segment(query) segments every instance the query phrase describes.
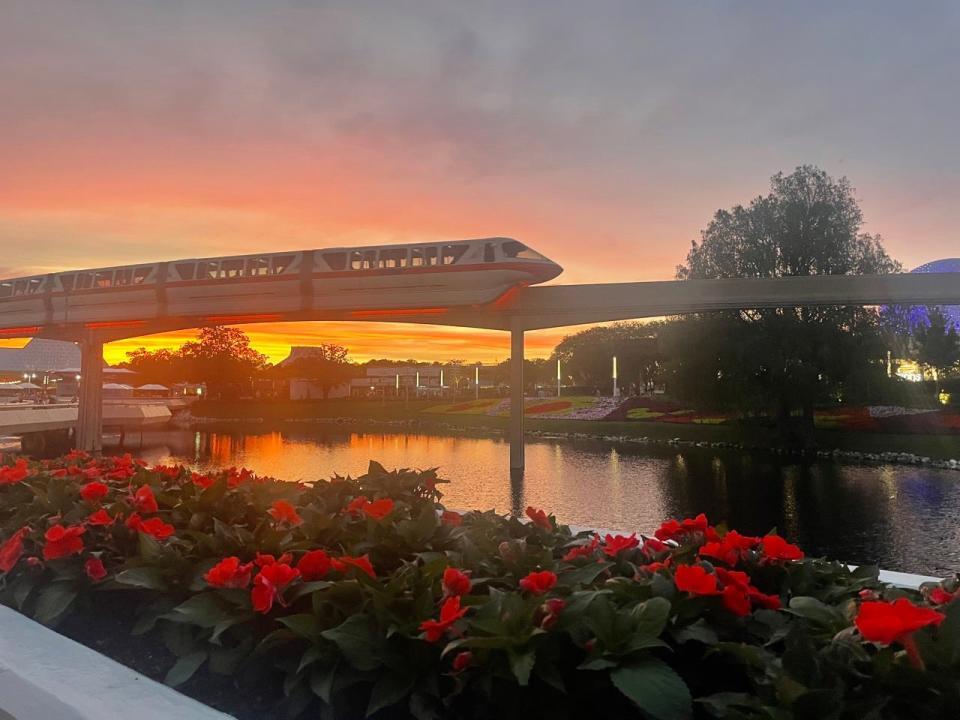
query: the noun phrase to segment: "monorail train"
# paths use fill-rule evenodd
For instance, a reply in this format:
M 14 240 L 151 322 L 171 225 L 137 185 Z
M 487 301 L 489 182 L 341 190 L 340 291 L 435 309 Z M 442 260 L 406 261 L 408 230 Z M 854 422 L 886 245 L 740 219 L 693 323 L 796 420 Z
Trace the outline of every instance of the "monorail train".
M 484 305 L 495 301 L 516 286 L 540 283 L 556 277 L 563 268 L 518 241 L 507 238 L 486 238 L 440 243 L 325 249 L 214 258 L 188 259 L 157 263 L 65 272 L 0 281 L 0 328 L 121 322 L 164 317 L 205 316 L 207 323 L 218 317 L 269 315 L 303 312 L 342 312 L 356 317 L 398 314 L 423 309 Z

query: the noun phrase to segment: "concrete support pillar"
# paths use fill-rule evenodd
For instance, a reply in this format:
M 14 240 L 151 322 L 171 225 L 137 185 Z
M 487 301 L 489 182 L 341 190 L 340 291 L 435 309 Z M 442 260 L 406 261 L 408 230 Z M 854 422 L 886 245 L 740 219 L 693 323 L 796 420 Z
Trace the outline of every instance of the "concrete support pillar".
M 80 343 L 81 353 L 81 376 L 79 386 L 79 404 L 75 440 L 76 449 L 96 454 L 100 454 L 102 447 L 102 389 L 103 367 L 103 341 L 89 336 Z
M 523 373 L 524 351 L 524 330 L 515 325 L 511 330 L 510 376 L 511 380 L 510 429 L 510 467 L 511 475 L 522 475 L 525 467 L 525 455 L 523 431 L 524 417 L 524 384 Z

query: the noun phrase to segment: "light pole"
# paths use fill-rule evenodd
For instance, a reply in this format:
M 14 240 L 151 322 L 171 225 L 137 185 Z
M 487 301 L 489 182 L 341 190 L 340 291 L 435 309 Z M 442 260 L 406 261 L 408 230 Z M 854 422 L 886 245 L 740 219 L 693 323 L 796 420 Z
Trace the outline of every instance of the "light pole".
M 612 366 L 613 394 L 614 399 L 619 397 L 618 378 L 618 370 L 617 357 L 613 355 Z
M 399 398 L 400 380 L 400 376 L 398 372 L 395 377 L 395 394 L 397 398 Z
M 557 362 L 557 397 L 560 398 L 561 396 L 561 361 L 558 357 Z
M 415 379 L 415 398 L 419 398 L 420 376 L 419 372 L 417 369 Z
M 480 389 L 479 380 L 479 373 L 480 365 L 478 364 L 475 368 L 475 399 L 479 400 Z
M 443 368 L 440 369 L 439 384 L 439 393 L 441 398 L 443 397 L 444 379 L 444 372 Z

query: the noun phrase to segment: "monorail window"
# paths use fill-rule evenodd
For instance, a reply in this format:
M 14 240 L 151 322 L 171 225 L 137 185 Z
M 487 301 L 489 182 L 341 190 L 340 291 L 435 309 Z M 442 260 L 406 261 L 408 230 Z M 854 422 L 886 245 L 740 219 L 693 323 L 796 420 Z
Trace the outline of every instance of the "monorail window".
M 453 264 L 462 257 L 467 250 L 467 245 L 446 245 L 442 247 L 442 265 L 448 265 Z
M 541 259 L 541 256 L 524 245 L 516 241 L 504 241 L 501 246 L 504 256 L 508 258 L 527 259 Z
M 28 281 L 27 293 L 32 294 L 36 293 L 40 291 L 43 283 L 44 278 L 33 278 Z
M 153 268 L 148 266 L 149 267 L 139 267 L 134 270 L 133 277 L 133 284 L 144 284 L 151 273 Z M 191 275 L 192 273 L 192 266 L 191 268 Z
M 175 269 L 180 280 L 194 280 L 195 263 L 179 263 L 175 265 Z
M 75 279 L 73 275 L 60 275 L 59 278 L 61 287 L 64 291 L 69 292 L 73 290 L 74 284 L 74 279 Z
M 131 284 L 133 276 L 133 270 L 128 268 L 115 271 L 114 284 L 118 286 L 125 286 Z
M 269 266 L 269 260 L 265 258 L 252 258 L 247 260 L 247 276 L 251 277 L 255 277 L 268 275 L 270 271 Z
M 324 261 L 331 270 L 338 271 L 343 271 L 346 267 L 346 253 L 342 252 L 338 252 L 334 253 L 324 253 L 322 257 Z
M 495 258 L 495 251 L 494 244 L 489 242 L 484 244 L 483 257 L 483 261 L 488 263 L 490 262 L 494 262 Z
M 206 262 L 204 263 L 198 263 L 196 278 L 197 280 L 208 279 L 217 279 L 219 276 L 219 262 Z
M 89 273 L 81 273 L 76 276 L 77 279 L 76 284 L 76 289 L 82 290 L 85 289 L 90 289 L 92 285 L 93 276 Z
M 244 260 L 223 260 L 221 266 L 220 277 L 231 278 L 241 277 L 243 275 L 244 265 Z
M 293 256 L 281 256 L 272 258 L 271 262 L 272 274 L 279 275 L 283 273 L 291 264 L 293 260 Z
M 26 281 L 20 280 L 15 282 L 13 294 L 15 296 L 20 296 L 25 294 L 26 290 Z
M 353 251 L 351 254 L 351 268 L 356 270 L 359 269 L 371 269 L 375 267 L 377 254 L 376 251 Z
M 378 266 L 381 268 L 401 268 L 407 266 L 407 251 L 403 249 L 380 250 Z
M 437 264 L 438 254 L 436 247 L 427 247 L 423 248 L 416 248 L 411 251 L 411 266 L 419 267 L 420 266 L 432 266 Z
M 102 271 L 95 274 L 95 287 L 100 288 L 109 288 L 112 284 L 113 275 L 112 271 Z
M 13 292 L 13 284 L 8 282 L 0 283 L 0 297 L 8 297 L 12 296 Z

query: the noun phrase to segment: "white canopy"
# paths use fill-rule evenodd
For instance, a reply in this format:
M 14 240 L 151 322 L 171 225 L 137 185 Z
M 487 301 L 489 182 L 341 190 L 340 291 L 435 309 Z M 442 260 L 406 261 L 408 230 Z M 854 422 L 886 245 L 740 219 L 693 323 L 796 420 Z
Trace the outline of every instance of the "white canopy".
M 156 391 L 166 391 L 170 389 L 163 385 L 159 384 L 146 384 L 136 388 L 137 390 Z
M 129 385 L 116 383 L 106 383 L 102 385 L 102 390 L 115 390 L 120 391 L 133 390 L 133 387 Z

